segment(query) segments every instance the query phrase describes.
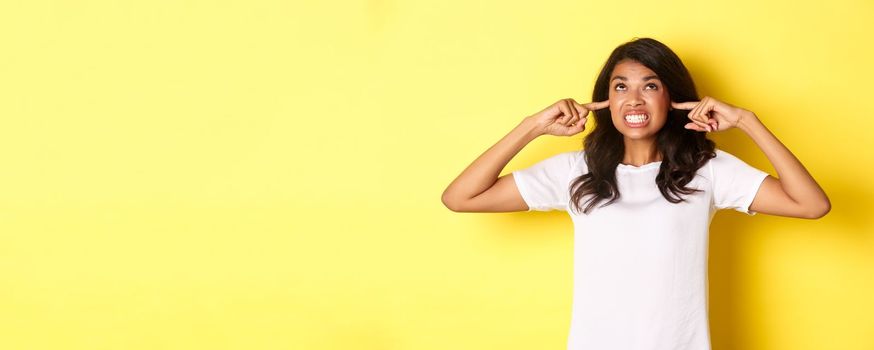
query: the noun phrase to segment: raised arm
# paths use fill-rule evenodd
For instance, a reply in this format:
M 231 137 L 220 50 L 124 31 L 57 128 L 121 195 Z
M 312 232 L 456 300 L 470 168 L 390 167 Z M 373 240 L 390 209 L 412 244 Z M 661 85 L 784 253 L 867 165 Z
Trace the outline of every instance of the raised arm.
M 799 218 L 816 219 L 826 215 L 830 210 L 830 201 L 825 193 L 798 159 L 765 126 L 753 112 L 727 104 L 706 96 L 699 102 L 674 103 L 675 108 L 690 109 L 689 118 L 693 120 L 686 128 L 699 131 L 726 130 L 733 127 L 741 129 L 754 141 L 767 157 L 777 172 L 779 179 L 769 175 L 763 182 L 750 206 L 750 210 L 766 214 Z
M 500 212 L 527 211 L 529 208 L 522 197 L 511 174 L 497 177 L 513 157 L 530 142 L 539 136 L 547 134 L 559 136 L 571 136 L 584 130 L 589 111 L 606 107 L 607 101 L 582 105 L 569 98 L 560 100 L 538 113 L 523 119 L 521 123 L 472 162 L 443 192 L 441 200 L 446 207 L 455 212 Z
M 738 128 L 744 131 L 759 147 L 767 157 L 777 172 L 779 179 L 768 175 L 750 206 L 751 210 L 768 214 L 813 219 L 821 218 L 830 211 L 830 202 L 826 194 L 802 164 L 765 126 L 753 112 L 745 111 L 738 124 Z
M 497 177 L 509 161 L 530 142 L 539 136 L 531 119 L 526 118 L 509 133 L 474 160 L 445 190 L 442 195 L 442 201 L 446 207 L 453 211 L 460 212 L 500 212 L 527 211 L 528 207 L 522 198 L 515 184 L 512 173 Z

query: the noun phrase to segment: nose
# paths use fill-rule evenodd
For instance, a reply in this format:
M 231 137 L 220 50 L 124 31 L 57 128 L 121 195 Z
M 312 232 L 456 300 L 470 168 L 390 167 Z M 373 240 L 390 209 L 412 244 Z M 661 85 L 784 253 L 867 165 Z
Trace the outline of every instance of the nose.
M 640 97 L 639 93 L 635 91 L 633 91 L 629 93 L 628 98 L 626 104 L 632 107 L 635 107 L 640 105 L 643 104 L 643 100 Z

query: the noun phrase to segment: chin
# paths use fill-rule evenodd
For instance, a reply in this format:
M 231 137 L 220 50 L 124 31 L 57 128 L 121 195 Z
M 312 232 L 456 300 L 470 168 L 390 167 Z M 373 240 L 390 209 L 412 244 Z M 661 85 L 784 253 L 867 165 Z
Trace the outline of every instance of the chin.
M 655 137 L 657 133 L 647 133 L 645 134 L 634 132 L 630 133 L 622 133 L 623 135 L 626 139 L 635 140 L 642 140 L 651 139 Z

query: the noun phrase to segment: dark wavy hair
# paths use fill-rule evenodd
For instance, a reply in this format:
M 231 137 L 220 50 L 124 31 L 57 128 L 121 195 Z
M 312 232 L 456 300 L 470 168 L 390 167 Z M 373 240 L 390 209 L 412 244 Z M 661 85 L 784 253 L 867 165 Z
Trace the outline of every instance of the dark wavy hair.
M 715 143 L 702 132 L 692 132 L 683 126 L 691 121 L 687 117 L 689 110 L 669 109 L 667 120 L 656 136 L 656 148 L 662 156 L 662 162 L 655 182 L 665 199 L 672 203 L 685 201 L 680 195 L 692 194 L 702 190 L 685 187 L 694 177 L 698 169 L 705 165 L 709 159 L 715 157 Z M 601 207 L 607 206 L 620 198 L 616 178 L 616 168 L 623 158 L 625 150 L 623 136 L 614 126 L 609 108 L 593 111 L 596 125 L 583 141 L 584 153 L 589 172 L 576 178 L 571 184 L 571 200 L 574 210 L 588 214 L 597 203 L 607 200 Z M 609 80 L 616 64 L 623 60 L 629 59 L 638 62 L 656 73 L 666 88 L 671 101 L 682 102 L 699 100 L 692 77 L 678 56 L 664 44 L 652 38 L 636 38 L 614 49 L 601 70 L 594 87 L 591 101 L 603 101 L 609 98 Z M 583 211 L 580 204 L 583 198 L 590 195 Z

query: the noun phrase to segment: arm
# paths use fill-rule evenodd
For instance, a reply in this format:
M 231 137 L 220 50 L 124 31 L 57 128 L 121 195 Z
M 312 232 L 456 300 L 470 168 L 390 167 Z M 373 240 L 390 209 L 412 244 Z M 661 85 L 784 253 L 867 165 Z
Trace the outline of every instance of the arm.
M 767 157 L 777 172 L 779 178 L 768 176 L 763 182 L 750 206 L 750 210 L 766 214 L 791 217 L 814 219 L 822 217 L 830 211 L 830 203 L 828 197 L 800 162 L 764 125 L 753 112 L 722 102 L 710 97 L 703 97 L 701 101 L 685 102 L 671 102 L 674 108 L 691 110 L 687 116 L 692 121 L 686 125 L 687 129 L 704 132 L 727 130 L 734 127 L 741 129 L 754 141 Z
M 764 125 L 753 112 L 742 110 L 737 127 L 742 130 L 754 141 L 767 157 L 777 172 L 780 179 L 769 176 L 764 181 L 752 203 L 750 209 L 761 213 L 784 216 L 814 219 L 820 218 L 830 211 L 830 202 L 824 191 L 817 183 L 798 159 Z
M 518 152 L 539 135 L 531 118 L 526 118 L 509 133 L 477 158 L 446 188 L 442 195 L 442 201 L 446 207 L 453 211 L 460 212 L 500 212 L 525 211 L 529 209 L 520 194 L 515 184 L 512 174 L 497 177 L 506 165 Z
M 481 155 L 460 174 L 445 190 L 442 195 L 442 201 L 448 209 L 458 212 L 498 212 L 525 211 L 530 210 L 519 191 L 512 173 L 499 177 L 497 176 L 510 160 L 526 145 L 540 135 L 570 136 L 583 132 L 589 111 L 609 107 L 609 101 L 605 101 L 580 104 L 567 97 L 558 101 L 536 114 L 527 117 L 507 135 Z

